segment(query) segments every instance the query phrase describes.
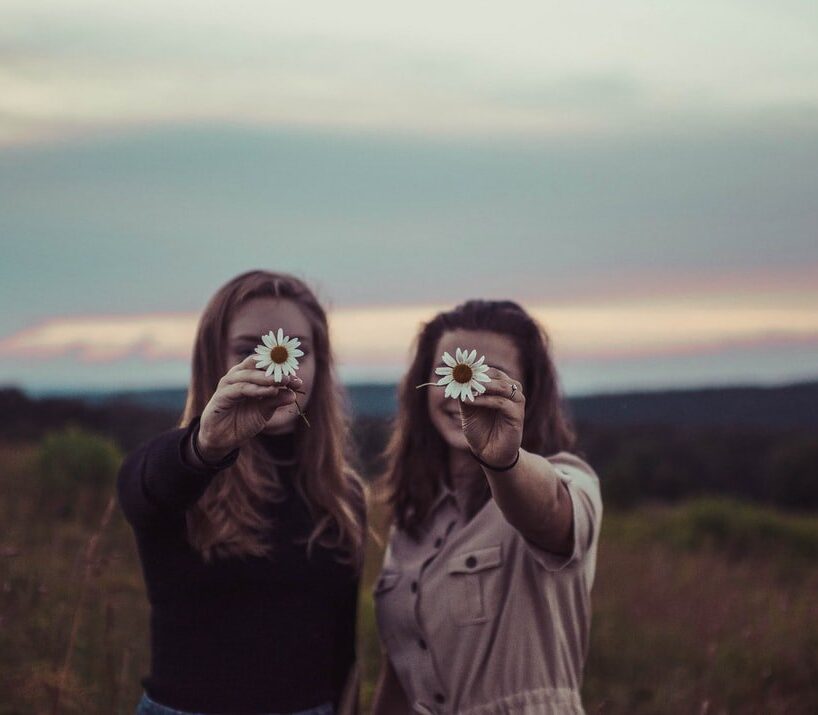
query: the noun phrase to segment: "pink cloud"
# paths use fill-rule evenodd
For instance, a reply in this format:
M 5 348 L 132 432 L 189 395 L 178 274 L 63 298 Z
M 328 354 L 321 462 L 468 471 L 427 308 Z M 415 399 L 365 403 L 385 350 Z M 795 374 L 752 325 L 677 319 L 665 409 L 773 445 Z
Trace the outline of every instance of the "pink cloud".
M 818 301 L 807 300 L 791 306 L 746 305 L 731 299 L 694 302 L 687 298 L 676 300 L 664 298 L 660 301 L 606 302 L 531 307 L 531 312 L 547 327 L 559 360 L 617 360 L 634 358 L 693 355 L 713 355 L 739 347 L 755 349 L 814 345 L 818 340 Z M 65 359 L 87 364 L 112 363 L 135 358 L 150 362 L 165 360 L 188 363 L 199 315 L 191 313 L 154 313 L 137 315 L 92 315 L 55 317 L 0 339 L 0 357 L 42 362 Z M 411 343 L 419 326 L 442 306 L 372 306 L 338 309 L 329 314 L 334 347 L 341 364 L 354 367 L 366 365 L 404 366 Z

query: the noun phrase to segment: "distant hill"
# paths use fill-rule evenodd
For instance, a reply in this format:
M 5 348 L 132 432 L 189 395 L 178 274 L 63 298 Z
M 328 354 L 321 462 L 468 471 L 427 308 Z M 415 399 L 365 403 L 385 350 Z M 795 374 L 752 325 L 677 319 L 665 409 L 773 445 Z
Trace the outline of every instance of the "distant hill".
M 716 388 L 616 393 L 569 398 L 570 410 L 577 420 L 600 425 L 635 425 L 658 424 L 685 426 L 792 428 L 818 428 L 818 380 L 781 386 L 765 387 L 740 386 Z
M 568 401 L 576 423 L 577 453 L 585 457 L 600 475 L 606 503 L 627 507 L 651 500 L 670 501 L 706 494 L 723 494 L 799 510 L 818 510 L 818 381 L 779 387 L 743 387 L 627 393 L 574 397 Z M 82 393 L 30 396 L 15 388 L 0 389 L 0 445 L 36 442 L 48 434 L 72 425 L 113 440 L 124 454 L 158 433 L 179 424 L 185 397 L 185 389 Z M 395 409 L 395 385 L 352 385 L 349 390 L 353 411 L 352 438 L 362 474 L 373 479 L 382 469 L 383 450 L 390 433 L 389 419 Z
M 818 380 L 781 386 L 759 387 L 745 386 L 655 391 L 638 391 L 569 397 L 567 401 L 571 413 L 578 422 L 600 425 L 622 426 L 651 424 L 655 425 L 786 428 L 818 428 Z M 74 398 L 94 407 L 116 403 L 163 409 L 179 412 L 184 408 L 186 388 L 122 391 L 30 392 L 30 397 L 51 397 Z M 396 410 L 396 386 L 392 384 L 355 384 L 347 386 L 353 412 L 358 417 L 389 417 Z

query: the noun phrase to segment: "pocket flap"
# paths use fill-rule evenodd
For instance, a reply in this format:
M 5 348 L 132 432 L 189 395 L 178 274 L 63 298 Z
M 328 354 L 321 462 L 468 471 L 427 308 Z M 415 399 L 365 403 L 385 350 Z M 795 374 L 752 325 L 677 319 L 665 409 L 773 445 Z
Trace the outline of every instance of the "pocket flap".
M 401 577 L 401 572 L 392 570 L 388 571 L 382 571 L 378 579 L 375 583 L 372 593 L 376 595 L 392 589 Z
M 447 565 L 447 572 L 450 574 L 463 573 L 473 573 L 501 565 L 502 561 L 501 545 L 498 544 L 493 546 L 475 549 L 455 555 L 448 560 Z

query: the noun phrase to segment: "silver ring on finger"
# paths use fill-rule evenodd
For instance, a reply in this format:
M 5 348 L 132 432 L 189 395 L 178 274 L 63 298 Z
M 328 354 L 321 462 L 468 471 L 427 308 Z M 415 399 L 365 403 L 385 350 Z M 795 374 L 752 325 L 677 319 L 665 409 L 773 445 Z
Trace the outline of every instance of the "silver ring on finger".
M 510 398 L 513 402 L 517 389 L 518 389 L 516 383 L 512 382 L 511 385 L 511 393 Z

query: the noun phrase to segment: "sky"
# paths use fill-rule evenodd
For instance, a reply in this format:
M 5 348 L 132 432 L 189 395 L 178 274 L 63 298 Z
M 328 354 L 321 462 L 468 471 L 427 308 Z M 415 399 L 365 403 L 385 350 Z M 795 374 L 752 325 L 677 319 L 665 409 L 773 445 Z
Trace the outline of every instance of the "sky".
M 31 388 L 109 388 L 184 385 L 199 312 L 219 285 L 252 267 L 292 272 L 308 281 L 328 307 L 340 372 L 347 381 L 394 380 L 404 371 L 415 332 L 436 312 L 473 297 L 517 299 L 549 332 L 563 387 L 568 393 L 742 383 L 777 383 L 818 377 L 818 6 L 811 2 L 514 2 L 416 2 L 403 8 L 372 2 L 335 3 L 83 2 L 0 0 L 0 383 Z

